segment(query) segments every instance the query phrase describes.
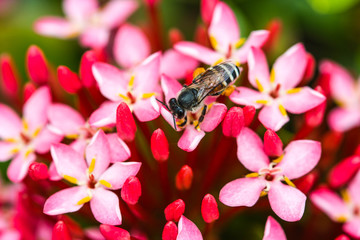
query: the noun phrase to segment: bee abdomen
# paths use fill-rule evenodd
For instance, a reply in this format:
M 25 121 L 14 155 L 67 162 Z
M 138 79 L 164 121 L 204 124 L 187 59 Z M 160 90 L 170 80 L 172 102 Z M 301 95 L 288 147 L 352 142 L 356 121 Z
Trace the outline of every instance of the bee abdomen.
M 224 79 L 222 82 L 222 83 L 225 87 L 227 86 L 238 78 L 240 74 L 239 68 L 234 64 L 230 62 L 224 62 L 212 67 L 218 72 L 223 74 Z

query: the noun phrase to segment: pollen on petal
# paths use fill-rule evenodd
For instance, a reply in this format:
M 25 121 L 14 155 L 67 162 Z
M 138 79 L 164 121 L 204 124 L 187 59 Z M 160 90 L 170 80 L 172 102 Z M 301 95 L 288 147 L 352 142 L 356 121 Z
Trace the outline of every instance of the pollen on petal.
M 294 89 L 290 89 L 285 92 L 288 94 L 292 94 L 300 92 L 302 88 L 292 88 Z
M 90 201 L 92 199 L 90 198 L 92 197 L 89 196 L 85 197 L 77 202 L 77 205 L 81 205 L 86 203 Z
M 96 159 L 94 158 L 92 158 L 90 165 L 88 169 L 89 173 L 92 173 L 94 171 Z
M 111 188 L 112 186 L 110 183 L 105 180 L 99 180 L 99 183 L 108 188 Z
M 247 38 L 240 38 L 234 45 L 234 46 L 237 50 L 239 48 L 245 43 L 246 39 Z
M 153 92 L 154 93 L 146 93 L 142 94 L 142 98 L 145 99 L 151 98 L 153 96 L 157 94 Z
M 71 183 L 76 184 L 78 183 L 78 180 L 74 177 L 67 175 L 63 175 L 63 178 L 67 181 Z
M 287 113 L 283 105 L 279 104 L 279 109 L 281 113 L 283 116 L 287 116 Z

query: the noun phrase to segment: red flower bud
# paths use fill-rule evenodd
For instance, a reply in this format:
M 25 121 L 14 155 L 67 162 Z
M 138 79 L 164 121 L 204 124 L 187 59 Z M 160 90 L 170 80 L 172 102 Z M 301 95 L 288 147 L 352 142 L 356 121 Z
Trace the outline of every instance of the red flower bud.
M 350 238 L 344 234 L 343 234 L 339 235 L 339 236 L 334 239 L 336 240 L 350 240 Z
M 360 156 L 360 145 L 358 145 L 356 149 L 354 154 Z
M 162 240 L 176 240 L 177 236 L 178 229 L 176 225 L 173 221 L 168 221 L 164 227 L 162 235 Z
M 80 78 L 82 83 L 85 87 L 89 87 L 95 84 L 95 79 L 92 72 L 92 66 L 95 62 L 100 61 L 100 59 L 97 55 L 97 53 L 93 50 L 87 50 L 82 56 L 80 64 L 80 71 L 79 69 L 80 74 Z
M 29 174 L 32 179 L 36 181 L 37 180 L 43 180 L 48 178 L 49 177 L 48 173 L 48 169 L 46 165 L 44 163 L 40 163 L 34 162 L 29 167 Z
M 182 33 L 179 29 L 175 28 L 171 28 L 173 29 L 170 29 L 169 34 L 169 38 L 172 46 L 177 43 L 183 40 L 184 38 Z
M 166 220 L 169 221 L 173 221 L 178 222 L 180 218 L 183 214 L 185 210 L 185 204 L 183 200 L 182 199 L 178 199 L 167 206 L 164 211 Z
M 216 4 L 220 1 L 218 0 L 201 0 L 200 7 L 201 5 L 201 15 L 203 20 L 205 24 L 209 25 L 212 19 L 212 17 Z
M 269 21 L 265 29 L 269 31 L 269 36 L 262 49 L 271 50 L 277 45 L 279 37 L 282 31 L 283 24 L 281 20 L 282 19 L 274 18 Z
M 23 92 L 24 91 L 23 95 L 24 97 L 24 102 L 26 102 L 36 90 L 36 89 L 35 85 L 31 82 L 29 82 L 25 84 L 24 88 Z
M 222 126 L 223 126 L 223 134 L 228 137 L 237 137 L 241 131 L 244 126 L 244 116 L 243 109 L 239 107 L 232 107 L 226 114 L 225 118 L 224 118 Z
M 132 177 L 127 178 L 121 190 L 121 198 L 127 203 L 131 205 L 133 205 L 137 203 L 139 198 L 141 195 L 141 186 L 140 182 L 138 178 L 134 176 L 130 176 Z
M 187 165 L 184 165 L 177 174 L 176 177 L 176 186 L 178 190 L 187 190 L 191 187 L 193 176 L 193 172 L 191 168 Z
M 116 227 L 111 225 L 103 224 L 101 224 L 100 227 L 100 231 L 106 240 L 130 240 L 130 233 L 127 231 L 121 228 Z
M 219 212 L 217 203 L 213 195 L 209 194 L 205 195 L 202 201 L 201 209 L 201 213 L 203 218 L 206 223 L 210 223 L 218 219 L 219 217 Z
M 0 57 L 0 78 L 2 81 L 1 85 L 2 85 L 3 92 L 7 95 L 11 97 L 16 97 L 18 91 L 19 81 L 16 73 L 14 64 L 12 59 L 9 55 L 5 54 Z
M 71 240 L 72 238 L 69 231 L 67 226 L 66 225 L 63 221 L 58 221 L 55 225 L 53 229 L 52 236 L 52 240 Z
M 295 186 L 301 191 L 305 194 L 309 193 L 312 189 L 314 185 L 317 181 L 319 176 L 318 172 L 311 172 L 303 177 L 294 181 Z
M 360 156 L 355 155 L 347 158 L 346 158 L 336 165 L 332 169 L 329 174 L 328 180 L 331 187 L 337 188 L 345 184 L 346 183 L 353 177 L 360 167 Z
M 59 66 L 57 70 L 58 79 L 60 84 L 64 89 L 66 91 L 70 93 L 76 93 L 82 86 L 81 82 L 76 73 L 72 72 L 68 67 L 64 66 Z
M 169 145 L 166 137 L 163 131 L 159 128 L 160 129 L 155 130 L 152 135 L 151 138 L 151 150 L 153 155 L 156 160 L 160 162 L 165 161 L 168 159 L 169 155 Z
M 307 54 L 307 64 L 306 66 L 304 75 L 302 83 L 303 84 L 305 85 L 309 80 L 313 77 L 316 63 L 315 59 L 312 54 L 308 53 Z
M 246 106 L 243 108 L 244 120 L 245 126 L 249 126 L 252 122 L 254 118 L 256 111 L 255 107 L 251 106 Z
M 122 102 L 123 103 L 120 103 L 117 109 L 116 116 L 116 127 L 118 136 L 125 141 L 132 141 L 135 137 L 136 130 L 136 126 L 135 121 L 131 112 L 130 109 L 126 103 Z
M 41 49 L 34 45 L 28 49 L 26 59 L 27 68 L 30 79 L 34 82 L 41 85 L 47 83 L 49 79 L 49 71 L 47 61 Z
M 326 99 L 325 101 L 316 107 L 310 110 L 305 113 L 305 121 L 308 126 L 315 127 L 320 125 L 323 121 L 324 116 L 326 108 Z M 324 92 L 320 86 L 318 86 L 314 89 L 317 91 L 321 93 L 322 94 L 324 94 Z
M 281 140 L 277 134 L 272 130 L 268 129 L 265 133 L 264 138 L 264 149 L 265 153 L 269 156 L 276 157 L 281 156 L 283 152 L 283 144 Z

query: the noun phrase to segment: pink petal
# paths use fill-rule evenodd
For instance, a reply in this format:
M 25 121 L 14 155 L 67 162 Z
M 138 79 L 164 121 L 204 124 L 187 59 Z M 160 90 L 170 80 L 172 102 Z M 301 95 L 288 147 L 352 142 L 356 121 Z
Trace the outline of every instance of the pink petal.
M 0 162 L 6 161 L 12 158 L 15 155 L 12 152 L 13 149 L 16 148 L 16 144 L 4 141 L 0 141 Z
M 332 191 L 324 187 L 323 187 L 314 191 L 310 194 L 310 198 L 313 204 L 314 204 L 330 217 L 332 220 L 336 221 L 340 217 L 347 217 L 348 215 L 348 209 L 344 201 L 336 194 Z
M 256 101 L 261 100 L 268 100 L 269 96 L 266 94 L 262 94 L 262 93 L 249 88 L 243 87 L 237 87 L 235 91 L 230 95 L 230 100 L 235 103 L 237 104 L 244 105 L 248 105 L 253 106 L 258 109 L 262 107 L 264 105 L 256 103 Z
M 118 137 L 116 133 L 106 134 L 108 140 L 111 151 L 110 150 L 111 159 L 111 163 L 120 162 L 122 162 L 130 158 L 131 157 L 131 153 L 130 150 L 124 141 Z
M 176 238 L 176 240 L 190 240 L 188 239 L 195 240 L 201 240 L 203 239 L 202 235 L 200 231 L 195 224 L 184 216 L 182 215 L 180 218 L 178 225 L 178 234 Z
M 86 187 L 80 186 L 75 186 L 77 187 L 73 187 L 61 190 L 62 191 L 57 192 L 49 197 L 45 202 L 43 212 L 48 215 L 57 215 L 65 213 L 74 212 L 78 211 L 83 205 L 84 204 L 78 204 L 79 201 L 84 198 L 88 196 L 88 192 Z
M 98 4 L 97 0 L 64 0 L 63 3 L 63 10 L 67 17 L 74 21 L 78 23 L 83 23 L 90 20 L 90 18 L 98 9 Z
M 7 174 L 9 179 L 13 182 L 18 183 L 16 182 L 21 182 L 25 177 L 27 175 L 28 169 L 31 163 L 35 161 L 36 157 L 35 153 L 30 153 L 30 154 L 26 156 L 26 153 L 27 149 L 22 149 L 22 150 L 11 162 L 7 170 Z
M 122 23 L 138 8 L 138 4 L 136 1 L 132 0 L 114 0 L 107 3 L 102 10 L 99 15 L 100 15 L 101 23 L 107 27 L 107 28 L 111 29 L 118 26 Z
M 229 46 L 231 46 L 235 43 L 240 39 L 239 27 L 235 16 L 233 12 L 229 6 L 222 2 L 218 2 L 215 7 L 210 25 L 208 30 L 210 38 L 212 37 L 216 39 L 217 46 L 212 46 L 220 52 L 225 54 L 229 51 Z
M 94 136 L 92 138 L 89 144 L 86 148 L 85 152 L 87 164 L 89 166 L 91 166 L 92 161 L 95 160 L 95 165 L 92 173 L 96 179 L 106 170 L 110 163 L 111 157 L 110 152 L 111 150 L 109 146 L 109 143 L 105 134 L 102 130 L 98 130 Z
M 292 222 L 300 220 L 303 215 L 305 207 L 306 197 L 301 191 L 293 187 L 283 184 L 280 182 L 272 182 L 270 190 L 268 193 L 269 202 L 272 209 L 280 218 L 286 221 Z
M 50 106 L 51 102 L 51 96 L 49 87 L 41 87 L 33 93 L 29 99 L 26 102 L 23 108 L 23 116 L 29 127 L 30 131 L 31 132 L 32 132 L 38 128 L 43 126 L 46 124 L 47 120 L 47 115 L 48 107 Z
M 203 121 L 200 125 L 201 130 L 205 131 L 206 132 L 210 132 L 214 130 L 221 122 L 225 116 L 227 109 L 226 105 L 220 103 L 216 103 L 211 106 L 210 110 L 206 113 Z
M 255 81 L 257 81 L 261 84 L 265 91 L 270 89 L 269 69 L 265 55 L 261 49 L 252 47 L 248 56 L 249 78 L 250 83 L 251 83 L 254 88 L 258 88 L 258 83 Z
M 80 41 L 81 45 L 85 47 L 96 48 L 101 48 L 105 47 L 108 42 L 109 36 L 110 38 L 110 34 L 109 30 L 99 26 L 95 27 L 88 28 L 80 35 Z
M 279 109 L 279 104 L 276 102 L 274 102 L 270 105 L 268 105 L 263 108 L 260 112 L 258 117 L 260 121 L 265 127 L 270 129 L 276 132 L 277 131 L 286 123 L 289 121 L 289 117 L 287 115 L 285 116 L 281 113 Z
M 168 104 L 169 100 L 172 98 L 176 98 L 178 93 L 182 88 L 182 85 L 175 79 L 164 74 L 161 77 L 161 86 L 165 96 L 165 103 Z
M 285 109 L 289 111 L 291 113 L 298 114 L 303 113 L 317 106 L 325 101 L 325 96 L 318 92 L 308 87 L 302 87 L 300 91 L 300 92 L 295 93 L 287 94 L 281 97 L 282 102 Z
M 233 58 L 239 62 L 242 63 L 246 63 L 251 47 L 260 48 L 267 42 L 269 35 L 269 31 L 263 30 L 258 30 L 256 31 L 252 31 L 249 36 L 244 45 L 233 53 Z
M 193 42 L 182 41 L 174 45 L 174 49 L 179 52 L 185 55 L 189 56 L 202 62 L 208 65 L 212 65 L 213 64 L 223 57 L 223 55 L 213 50 Z
M 15 138 L 19 136 L 20 132 L 22 129 L 22 124 L 21 120 L 14 110 L 13 110 L 9 107 L 5 105 L 0 103 L 0 138 L 5 138 L 3 139 L 10 138 Z
M 263 179 L 255 178 L 240 178 L 227 183 L 220 191 L 219 196 L 219 200 L 224 204 L 228 206 L 234 207 L 243 206 L 251 207 L 255 205 L 259 198 L 262 191 L 266 187 L 266 183 Z
M 360 111 L 355 109 L 350 109 L 336 108 L 330 112 L 328 116 L 328 123 L 331 129 L 340 132 L 344 132 L 353 128 L 357 126 L 360 126 Z
M 95 62 L 92 67 L 92 71 L 100 89 L 102 95 L 109 99 L 113 101 L 118 101 L 122 98 L 118 95 L 121 94 L 126 95 L 128 86 L 128 80 L 125 73 L 117 68 L 109 64 L 100 62 Z
M 63 135 L 51 129 L 50 126 L 47 126 L 41 130 L 38 136 L 36 136 L 32 142 L 36 152 L 42 154 L 47 153 L 50 149 L 51 145 L 58 143 L 63 139 Z
M 198 145 L 201 140 L 205 135 L 205 132 L 196 130 L 193 125 L 189 125 L 191 126 L 187 126 L 183 134 L 179 140 L 177 145 L 178 145 L 179 148 L 185 151 L 190 152 L 194 150 Z
M 129 24 L 123 24 L 119 29 L 116 34 L 114 41 L 114 45 L 113 52 L 115 59 L 117 63 L 125 68 L 131 68 L 137 65 L 143 61 L 150 53 L 150 44 L 147 37 L 139 27 Z
M 161 52 L 156 52 L 144 60 L 134 71 L 135 78 L 134 83 L 134 94 L 137 96 L 144 93 L 151 93 L 155 92 L 159 85 L 158 83 L 159 81 L 160 76 Z
M 163 55 L 161 63 L 161 73 L 166 74 L 166 75 L 171 77 L 177 79 L 185 78 L 188 74 L 193 72 L 198 65 L 198 61 L 193 58 L 183 54 L 173 49 L 168 49 Z
M 163 106 L 161 106 L 160 111 L 162 116 L 169 125 L 175 130 L 174 125 L 174 118 L 172 114 Z M 182 129 L 178 127 L 176 127 L 176 131 L 181 131 Z
M 349 193 L 351 201 L 355 203 L 356 204 L 360 204 L 360 190 L 359 192 L 360 186 L 360 172 L 359 170 L 353 179 L 350 183 L 347 189 L 348 193 Z
M 81 154 L 85 154 L 85 150 L 88 143 L 88 139 L 86 138 L 81 137 L 77 139 L 72 142 L 69 146 L 71 146 L 72 149 L 73 147 L 73 149 Z
M 75 110 L 67 105 L 56 103 L 58 104 L 53 104 L 49 107 L 48 112 L 48 118 L 51 125 L 51 126 L 59 131 L 64 135 L 67 135 L 78 134 L 81 127 L 85 125 L 85 121 L 81 114 L 79 113 Z
M 264 233 L 263 240 L 286 240 L 286 236 L 281 226 L 273 217 L 269 216 L 267 220 Z
M 343 102 L 349 102 L 349 100 L 355 97 L 355 88 L 354 79 L 348 71 L 343 67 L 339 65 L 334 62 L 327 60 L 320 62 L 320 72 L 329 76 L 329 85 L 332 96 L 337 100 Z
M 62 179 L 62 176 L 59 175 L 56 169 L 56 167 L 54 163 L 55 162 L 51 162 L 51 164 L 50 164 L 48 173 L 49 175 L 49 179 L 52 181 L 58 181 Z
M 150 121 L 156 118 L 160 115 L 160 108 L 157 101 L 155 97 L 153 95 L 153 97 L 146 99 L 141 100 L 136 102 L 136 103 L 133 108 L 133 111 L 135 115 L 139 120 L 139 121 L 144 122 Z
M 83 154 L 78 153 L 69 146 L 64 144 L 56 144 L 51 147 L 51 152 L 52 158 L 55 164 L 57 172 L 62 176 L 66 175 L 75 178 L 79 181 L 85 181 L 86 175 L 87 166 L 83 157 Z
M 268 167 L 269 163 L 269 160 L 263 149 L 263 145 L 262 141 L 258 135 L 250 129 L 245 127 L 240 133 L 237 138 L 237 147 L 238 145 L 237 154 L 238 158 L 241 163 L 249 170 L 254 172 L 258 172 L 261 168 Z
M 63 18 L 57 17 L 41 17 L 35 22 L 34 27 L 34 31 L 39 34 L 41 35 L 60 38 L 70 38 L 76 36 L 78 33 L 77 29 L 72 25 L 72 23 L 67 20 Z
M 304 75 L 307 63 L 307 54 L 304 47 L 300 42 L 290 48 L 276 60 L 273 66 L 273 69 L 275 73 L 275 83 L 280 84 L 282 89 L 286 90 L 291 89 L 298 85 L 302 79 Z
M 91 198 L 90 205 L 91 209 L 94 216 L 96 220 L 103 224 L 116 225 L 120 225 L 122 221 L 119 204 L 119 200 L 116 194 L 110 191 L 106 190 L 102 188 L 96 188 L 93 193 L 92 200 Z
M 320 159 L 321 155 L 321 146 L 320 142 L 309 140 L 299 140 L 293 141 L 284 149 L 284 156 L 281 162 L 276 166 L 282 169 L 284 175 L 290 179 L 298 178 L 306 174 L 312 170 L 317 164 Z
M 92 113 L 88 121 L 89 123 L 92 127 L 102 127 L 115 124 L 116 122 L 116 111 L 117 107 L 119 104 L 119 102 L 113 102 L 107 101 L 100 105 L 100 107 Z
M 347 222 L 343 225 L 343 230 L 350 235 L 355 238 L 360 238 L 360 219 L 359 217 L 355 217 L 355 218 Z
M 141 162 L 116 162 L 103 173 L 99 178 L 99 180 L 104 180 L 111 184 L 111 188 L 110 189 L 116 190 L 122 188 L 123 185 L 127 178 L 131 176 L 136 176 L 141 166 Z

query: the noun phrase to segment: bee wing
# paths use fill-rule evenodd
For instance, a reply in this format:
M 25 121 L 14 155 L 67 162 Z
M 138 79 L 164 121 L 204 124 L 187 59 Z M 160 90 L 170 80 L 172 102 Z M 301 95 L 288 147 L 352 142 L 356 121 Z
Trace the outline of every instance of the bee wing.
M 210 95 L 214 95 L 218 92 L 217 88 L 221 88 L 220 91 L 221 92 L 224 90 L 221 86 L 223 81 L 222 77 L 218 76 L 211 72 L 205 72 L 193 80 L 192 84 L 189 85 L 188 88 L 194 88 L 198 90 L 197 99 L 200 104 L 204 99 L 206 97 Z

